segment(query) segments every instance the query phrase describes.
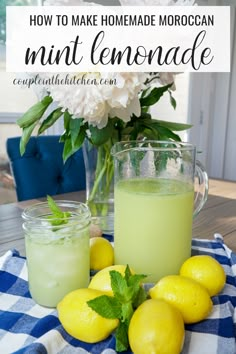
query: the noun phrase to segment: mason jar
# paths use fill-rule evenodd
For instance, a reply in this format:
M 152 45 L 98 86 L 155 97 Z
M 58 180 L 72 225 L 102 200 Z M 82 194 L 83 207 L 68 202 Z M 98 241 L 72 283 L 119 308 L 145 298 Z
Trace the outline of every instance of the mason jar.
M 79 288 L 83 288 L 88 286 L 90 275 L 89 240 L 89 226 L 91 218 L 90 212 L 88 208 L 85 204 L 79 202 L 59 200 L 56 203 L 63 212 L 69 213 L 70 217 L 63 218 L 53 215 L 49 207 L 47 202 L 37 203 L 25 209 L 22 215 L 24 221 L 23 226 L 25 234 L 25 240 L 26 256 L 28 271 L 29 288 L 32 298 L 40 305 L 48 307 L 56 307 L 59 301 L 68 293 Z

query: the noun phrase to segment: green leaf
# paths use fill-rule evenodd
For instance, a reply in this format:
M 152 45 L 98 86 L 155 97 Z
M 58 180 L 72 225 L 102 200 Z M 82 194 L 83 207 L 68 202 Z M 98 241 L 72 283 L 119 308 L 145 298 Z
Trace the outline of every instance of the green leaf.
M 118 271 L 112 270 L 114 271 L 110 271 L 111 285 L 114 295 L 119 301 L 126 301 L 127 299 L 128 293 L 127 295 L 128 289 L 127 283 L 124 277 Z
M 68 223 L 68 219 L 71 217 L 71 213 L 69 212 L 63 212 L 56 203 L 51 196 L 47 195 L 47 200 L 50 211 L 51 211 L 52 215 L 47 216 L 47 218 L 53 226 L 56 226 Z
M 87 124 L 82 124 L 83 120 L 79 118 L 77 118 L 73 119 L 71 115 L 66 111 L 64 114 L 64 126 L 65 130 L 61 136 L 60 141 L 64 143 L 63 156 L 63 158 L 64 162 L 78 150 L 79 150 L 83 143 L 86 136 L 86 131 L 88 128 Z
M 50 127 L 62 116 L 63 112 L 62 113 L 61 108 L 58 108 L 51 112 L 49 116 L 44 120 L 39 128 L 38 133 L 38 135 L 42 134 L 44 131 Z
M 65 136 L 63 152 L 63 159 L 64 163 L 66 162 L 69 157 L 73 155 L 74 152 L 73 149 L 71 140 L 70 135 L 68 136 L 69 135 Z
M 71 212 L 63 212 L 63 217 L 66 218 L 71 217 Z
M 151 88 L 150 87 L 146 88 L 148 89 L 142 90 L 141 94 L 141 98 L 145 98 L 143 97 L 147 96 L 148 92 L 152 91 L 151 90 Z
M 64 114 L 64 127 L 66 131 L 69 131 L 70 127 L 70 122 L 72 118 L 71 119 L 72 115 L 67 111 L 65 111 Z
M 128 283 L 129 279 L 132 275 L 129 265 L 127 265 L 125 271 L 125 279 L 128 285 Z
M 46 96 L 42 100 L 31 107 L 22 117 L 17 120 L 17 124 L 22 128 L 26 128 L 30 126 L 34 123 L 38 121 L 42 117 L 46 110 L 53 100 L 52 99 L 50 96 Z
M 156 130 L 152 129 L 150 129 L 150 127 L 146 129 L 144 129 L 143 134 L 144 137 L 148 139 L 146 140 L 160 140 L 159 137 L 158 132 Z
M 64 143 L 63 156 L 63 160 L 64 162 L 78 150 L 80 149 L 83 143 L 86 136 L 86 127 L 84 126 L 82 126 L 80 130 L 79 134 L 76 139 L 73 145 L 72 142 L 71 134 L 65 134 L 64 137 Z
M 128 281 L 129 288 L 133 290 L 132 299 L 132 301 L 135 309 L 137 306 L 137 304 L 141 304 L 146 298 L 147 297 L 146 293 L 142 287 L 141 283 L 144 278 L 145 280 L 146 276 L 147 275 L 139 274 L 133 274 L 135 275 L 131 275 Z
M 176 134 L 169 128 L 158 121 L 154 121 L 149 125 L 153 128 L 151 129 L 155 129 L 158 133 L 159 140 L 168 140 L 181 141 L 181 138 Z
M 119 352 L 125 351 L 129 348 L 128 333 L 128 324 L 123 322 L 121 322 L 118 327 L 116 331 L 116 351 Z
M 47 195 L 47 199 L 48 205 L 52 214 L 53 214 L 53 216 L 59 217 L 63 217 L 63 213 L 62 211 L 56 203 L 51 196 Z
M 136 295 L 133 300 L 133 303 L 134 309 L 138 308 L 138 306 L 139 306 L 146 300 L 148 296 L 147 297 L 147 292 L 145 290 L 142 286 L 140 286 L 137 293 L 136 294 Z
M 108 141 L 112 134 L 114 127 L 111 121 L 111 119 L 109 119 L 107 124 L 104 128 L 100 129 L 97 127 L 91 125 L 90 124 L 89 129 L 91 133 L 91 137 L 90 139 L 93 145 L 98 146 L 105 144 Z
M 130 301 L 122 303 L 122 311 L 121 322 L 124 322 L 129 323 L 133 314 L 134 311 L 132 302 Z
M 141 281 L 147 277 L 147 276 L 143 274 L 133 274 L 133 275 L 131 274 L 127 282 L 129 286 L 135 287 L 135 288 L 139 287 L 141 282 L 143 282 Z
M 132 275 L 129 267 L 127 264 L 124 277 L 119 272 L 115 271 L 110 271 L 111 285 L 114 295 L 114 297 L 103 295 L 87 302 L 90 307 L 95 311 L 102 316 L 106 318 L 117 318 L 121 321 L 116 331 L 116 351 L 122 351 L 127 350 L 129 346 L 128 337 L 128 329 L 130 321 L 137 304 L 141 304 L 146 298 L 145 290 L 140 286 L 140 281 L 146 276 L 141 274 L 139 275 Z
M 175 110 L 177 105 L 176 101 L 172 95 L 172 93 L 173 92 L 169 91 L 170 97 L 170 101 L 171 105 Z
M 179 123 L 172 122 L 160 120 L 156 120 L 156 122 L 160 125 L 169 129 L 173 131 L 183 131 L 191 128 L 193 126 L 189 124 Z
M 140 101 L 141 107 L 144 107 L 153 105 L 158 102 L 165 92 L 167 92 L 171 87 L 173 83 L 167 85 L 166 86 L 158 87 L 153 88 L 150 93 L 147 94 L 147 96 L 143 97 L 140 98 Z
M 83 121 L 83 119 L 79 118 L 74 118 L 76 119 L 71 119 L 69 124 L 69 128 L 71 133 L 71 140 L 72 146 L 75 146 L 78 136 L 80 132 L 80 128 Z
M 109 296 L 105 295 L 101 295 L 101 296 L 95 298 L 87 302 L 88 306 L 98 313 L 101 316 L 105 318 L 112 319 L 117 319 L 121 317 L 121 305 L 118 300 L 114 297 Z
M 59 139 L 59 143 L 60 142 L 64 143 L 66 139 L 66 138 L 68 135 L 67 131 L 65 129 L 64 131 L 61 135 Z
M 27 127 L 23 128 L 23 130 L 20 142 L 20 153 L 22 156 L 25 152 L 26 146 L 37 124 L 37 122 L 35 122 L 33 123 Z
M 161 140 L 166 140 L 167 138 L 167 140 L 171 139 L 175 141 L 181 141 L 181 138 L 176 134 L 169 129 L 163 126 L 159 126 L 158 128 L 158 132 Z

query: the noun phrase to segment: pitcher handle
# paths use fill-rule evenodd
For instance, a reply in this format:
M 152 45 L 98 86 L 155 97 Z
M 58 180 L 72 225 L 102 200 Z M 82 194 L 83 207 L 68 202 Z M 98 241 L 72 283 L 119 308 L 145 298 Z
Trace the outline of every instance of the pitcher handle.
M 194 182 L 195 189 L 194 210 L 193 216 L 196 217 L 206 203 L 208 195 L 208 185 L 209 185 L 207 172 L 206 171 L 203 165 L 197 159 L 195 169 L 195 184 Z

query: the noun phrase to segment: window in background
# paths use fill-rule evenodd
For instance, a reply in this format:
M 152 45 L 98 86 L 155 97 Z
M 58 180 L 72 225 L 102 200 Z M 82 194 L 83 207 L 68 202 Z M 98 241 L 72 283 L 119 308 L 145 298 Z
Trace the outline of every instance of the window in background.
M 152 110 L 152 116 L 160 120 L 170 121 L 174 122 L 183 123 L 188 123 L 188 111 L 189 89 L 189 73 L 180 73 L 176 75 L 175 83 L 176 89 L 173 93 L 173 97 L 174 97 L 177 103 L 175 111 L 170 104 L 170 98 L 168 94 L 164 95 L 157 104 Z M 187 141 L 188 137 L 188 132 L 180 132 L 178 133 L 183 141 Z
M 12 86 L 12 79 L 16 74 L 5 72 L 6 51 L 5 45 L 6 37 L 6 6 L 17 6 L 38 5 L 42 5 L 41 0 L 0 0 L 0 204 L 5 203 L 14 202 L 16 199 L 16 195 L 13 180 L 10 174 L 9 164 L 8 166 L 5 146 L 7 138 L 12 136 L 16 136 L 21 134 L 19 127 L 15 124 L 17 117 L 31 105 L 35 102 L 36 98 L 33 92 L 29 90 L 25 90 Z
M 2 122 L 3 118 L 5 121 L 9 116 L 9 112 L 11 118 L 19 113 L 24 111 L 28 106 L 36 101 L 35 95 L 32 90 L 22 89 L 18 87 L 14 87 L 11 80 L 15 77 L 15 73 L 6 73 L 5 71 L 6 49 L 5 45 L 6 33 L 6 6 L 18 6 L 37 5 L 41 5 L 41 0 L 1 0 L 0 7 L 0 80 L 1 84 L 0 89 L 0 95 L 1 99 L 0 104 L 0 118 Z
M 19 127 L 15 124 L 16 120 L 22 112 L 23 112 L 36 102 L 36 96 L 32 90 L 22 88 L 13 86 L 12 81 L 16 74 L 12 73 L 7 73 L 5 64 L 6 58 L 6 49 L 5 45 L 6 35 L 6 6 L 17 6 L 38 5 L 42 5 L 42 0 L 1 0 L 0 3 L 0 84 L 0 154 L 0 163 L 6 159 L 5 143 L 7 138 L 11 136 L 21 135 Z

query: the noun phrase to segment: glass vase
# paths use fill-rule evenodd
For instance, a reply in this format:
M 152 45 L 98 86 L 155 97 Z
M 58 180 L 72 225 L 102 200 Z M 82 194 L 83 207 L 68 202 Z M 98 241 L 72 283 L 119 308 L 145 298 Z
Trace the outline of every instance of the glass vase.
M 111 154 L 112 143 L 110 139 L 107 142 L 99 146 L 95 146 L 86 140 L 83 145 L 83 151 L 86 173 L 86 202 L 90 209 L 92 217 L 92 223 L 97 224 L 102 229 L 103 233 L 109 234 L 113 234 L 114 228 L 114 178 L 113 180 L 114 172 L 113 159 Z

